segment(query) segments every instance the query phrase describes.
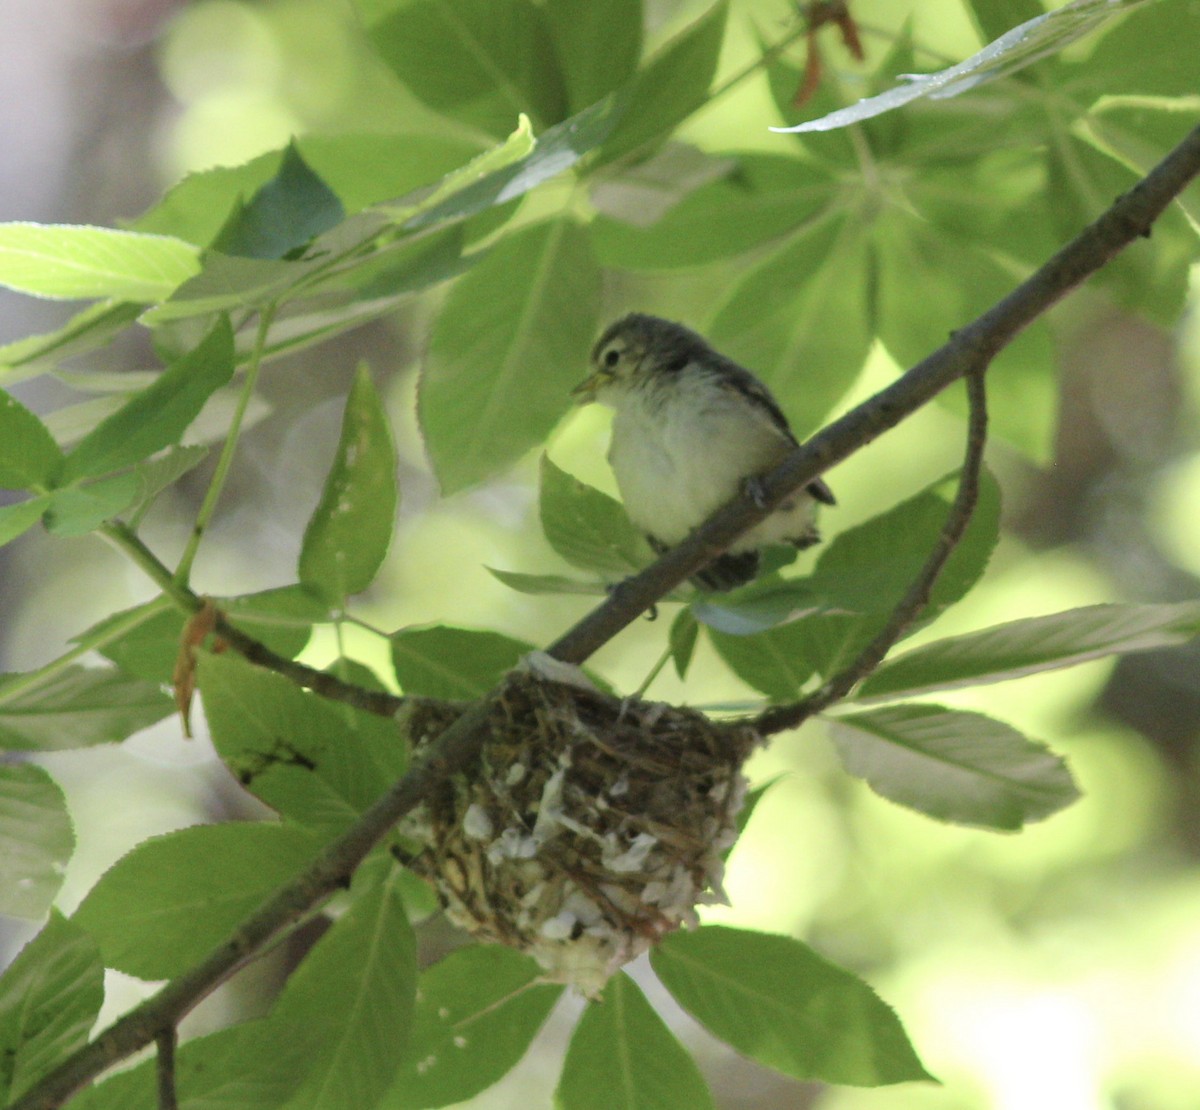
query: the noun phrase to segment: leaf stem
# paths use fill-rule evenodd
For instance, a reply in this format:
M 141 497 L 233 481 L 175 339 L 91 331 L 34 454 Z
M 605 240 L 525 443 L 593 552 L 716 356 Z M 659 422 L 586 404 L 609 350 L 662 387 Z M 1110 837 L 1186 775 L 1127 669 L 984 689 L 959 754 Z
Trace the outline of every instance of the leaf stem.
M 672 645 L 668 644 L 643 681 L 631 697 L 635 699 L 641 699 L 649 687 L 657 677 L 670 659 L 672 654 Z
M 214 514 L 232 465 L 246 412 L 257 382 L 269 331 L 278 305 L 271 301 L 260 310 L 258 327 L 243 385 L 228 433 L 207 491 L 174 575 L 175 582 L 186 588 L 201 540 Z

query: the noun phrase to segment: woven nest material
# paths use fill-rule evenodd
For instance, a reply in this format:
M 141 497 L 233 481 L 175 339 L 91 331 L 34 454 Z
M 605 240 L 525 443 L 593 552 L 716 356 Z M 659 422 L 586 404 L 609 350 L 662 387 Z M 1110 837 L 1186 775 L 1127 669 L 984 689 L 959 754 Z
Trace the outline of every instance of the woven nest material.
M 422 845 L 411 867 L 432 883 L 449 917 L 476 937 L 513 946 L 534 956 L 553 979 L 573 984 L 588 995 L 595 995 L 613 972 L 681 924 L 694 924 L 696 904 L 722 901 L 723 854 L 737 836 L 736 818 L 744 799 L 746 782 L 740 768 L 760 739 L 749 726 L 714 723 L 697 711 L 633 699 L 619 700 L 592 689 L 519 670 L 508 677 L 492 705 L 488 736 L 475 772 L 449 780 L 400 829 Z M 447 704 L 413 701 L 400 718 L 417 749 L 440 733 L 461 710 Z

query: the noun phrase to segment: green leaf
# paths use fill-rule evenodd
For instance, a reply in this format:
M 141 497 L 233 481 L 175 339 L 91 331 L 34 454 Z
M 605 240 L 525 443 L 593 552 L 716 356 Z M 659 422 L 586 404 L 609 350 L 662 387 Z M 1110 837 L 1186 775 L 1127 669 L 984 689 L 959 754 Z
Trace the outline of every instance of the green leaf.
M 398 631 L 391 636 L 392 659 L 398 681 L 406 694 L 450 699 L 477 699 L 491 690 L 505 673 L 518 663 L 525 654 L 536 649 L 534 645 L 494 632 L 435 625 Z
M 521 113 L 528 113 L 544 126 L 560 121 L 567 112 L 561 71 L 542 10 L 526 0 L 413 0 L 386 14 L 368 27 L 368 37 L 386 64 L 417 97 L 437 111 L 493 134 L 506 134 Z
M 286 1039 L 276 1034 L 267 1018 L 243 1023 L 185 1041 L 176 1051 L 176 1089 L 180 1106 L 186 1110 L 202 1107 L 223 1110 L 275 1110 L 283 1106 L 302 1080 L 314 1046 L 296 1036 Z M 162 1110 L 158 1095 L 156 1058 L 150 1056 L 137 1065 L 114 1073 L 72 1098 L 71 1110 Z
M 63 881 L 65 866 L 73 851 L 75 840 L 63 793 L 46 771 L 32 764 L 0 765 L 0 914 L 36 919 L 47 912 Z
M 969 0 L 968 7 L 985 43 L 996 39 L 1015 26 L 1043 15 L 1045 10 L 1039 0 Z
M 867 287 L 862 278 L 868 266 L 862 226 L 857 216 L 813 221 L 756 264 L 747 268 L 717 313 L 708 335 L 716 347 L 765 379 L 789 417 L 796 434 L 803 437 L 816 427 L 855 381 L 869 352 L 872 333 L 867 314 Z
M 387 416 L 365 364 L 360 364 L 347 400 L 337 452 L 318 504 L 305 529 L 297 573 L 302 584 L 335 604 L 342 604 L 348 596 L 363 592 L 372 582 L 384 560 L 393 534 L 398 498 L 396 453 Z
M 607 0 L 602 5 L 591 0 L 548 0 L 544 7 L 566 84 L 569 107 L 572 112 L 585 108 L 619 87 L 635 73 L 641 55 L 643 15 L 642 0 Z
M 751 635 L 731 635 L 709 626 L 708 634 L 717 652 L 738 677 L 773 700 L 782 702 L 794 700 L 800 696 L 804 685 L 816 670 L 816 662 L 810 642 L 811 629 L 809 621 L 799 621 Z
M 517 592 L 535 596 L 548 595 L 574 595 L 600 597 L 606 597 L 609 591 L 608 583 L 598 580 L 588 582 L 556 575 L 528 574 L 489 567 L 484 568 L 501 582 Z
M 710 9 L 654 55 L 635 76 L 627 88 L 628 106 L 621 122 L 604 145 L 601 159 L 608 161 L 648 144 L 665 139 L 672 130 L 704 102 L 715 72 L 723 41 L 728 8 L 727 0 L 719 0 Z
M 524 228 L 506 237 L 482 262 L 455 283 L 437 318 L 419 385 L 418 415 L 439 483 L 448 494 L 485 480 L 517 460 L 525 451 L 542 442 L 570 403 L 569 392 L 579 377 L 596 327 L 600 277 L 583 230 L 565 217 Z
M 829 607 L 857 613 L 887 613 L 901 599 L 925 562 L 946 522 L 949 506 L 939 491 L 946 490 L 947 478 L 931 484 L 924 491 L 860 525 L 842 532 L 822 551 L 808 585 Z M 933 589 L 926 617 L 960 600 L 979 579 L 987 565 L 999 535 L 1000 487 L 988 471 L 983 471 L 977 505 L 963 537 L 948 560 Z
M 787 775 L 781 772 L 758 786 L 747 791 L 744 802 L 737 815 L 737 837 L 731 845 L 723 852 L 723 858 L 727 860 L 732 853 L 749 823 L 752 816 L 761 801 L 768 791 Z
M 732 636 L 752 635 L 811 614 L 819 610 L 823 601 L 808 581 L 801 579 L 784 579 L 776 575 L 765 575 L 751 584 L 718 597 L 710 595 L 692 604 L 691 609 L 697 620 L 718 631 Z
M 1056 52 L 1097 28 L 1112 15 L 1138 6 L 1148 0 L 1076 0 L 1014 27 L 963 62 L 932 74 L 908 77 L 906 83 L 853 105 L 791 127 L 771 129 L 786 132 L 828 131 L 864 121 L 924 97 L 946 98 L 955 96 L 984 84 L 1013 74 Z
M 0 392 L 0 489 L 32 489 L 52 485 L 62 462 L 62 452 L 46 427 L 36 415 L 6 392 Z
M 203 268 L 198 274 L 182 284 L 169 299 L 145 313 L 142 319 L 147 325 L 156 327 L 173 321 L 261 305 L 279 299 L 301 279 L 326 263 L 324 259 L 291 261 L 233 256 L 211 250 L 205 252 Z
M 827 961 L 796 939 L 718 926 L 706 926 L 691 932 L 677 932 L 667 936 L 650 956 L 653 969 L 676 1000 L 711 1033 L 751 1059 L 796 1078 L 859 1086 L 874 1086 L 931 1078 L 922 1066 L 894 1012 L 860 979 Z
M 71 486 L 52 492 L 44 517 L 45 528 L 53 534 L 61 536 L 77 536 L 87 534 L 132 506 L 137 500 L 141 485 L 137 473 L 125 472 L 80 486 Z
M 135 464 L 134 470 L 138 483 L 138 489 L 135 501 L 141 511 L 160 494 L 205 460 L 209 454 L 208 447 L 198 446 L 171 447 L 159 457 Z
M 85 1045 L 104 998 L 103 971 L 94 942 L 80 929 L 53 911 L 45 927 L 15 958 L 0 980 L 0 1101 L 15 1100 L 72 1053 Z
M 1073 60 L 1067 71 L 1072 81 L 1088 82 L 1088 92 L 1178 97 L 1194 97 L 1197 91 L 1196 73 L 1193 61 L 1200 46 L 1200 29 L 1197 25 L 1194 11 L 1186 0 L 1157 0 L 1152 4 L 1141 7 L 1103 37 L 1088 57 Z M 1090 103 L 1093 96 L 1086 96 L 1083 102 Z M 1154 59 L 1154 65 L 1147 64 L 1147 59 Z
M 39 496 L 24 501 L 0 507 L 0 547 L 13 541 L 37 523 L 51 503 L 50 496 Z
M 692 661 L 699 634 L 699 626 L 691 609 L 684 606 L 677 615 L 670 628 L 668 639 L 671 656 L 676 672 L 680 679 L 684 679 Z
M 716 1104 L 694 1060 L 655 1011 L 633 980 L 623 971 L 610 978 L 599 1001 L 590 1002 L 571 1038 L 554 1102 L 560 1110 L 701 1110 Z
M 1175 604 L 1107 604 L 1079 608 L 1045 616 L 1015 620 L 972 633 L 941 639 L 886 660 L 858 689 L 857 700 L 880 699 L 1003 681 L 1113 655 L 1177 646 L 1200 634 L 1200 601 Z
M 12 223 L 0 225 L 0 284 L 26 294 L 55 299 L 109 298 L 150 304 L 165 299 L 176 287 L 199 270 L 198 251 L 193 245 L 174 238 L 88 226 Z
M 601 215 L 592 224 L 596 253 L 603 265 L 650 271 L 686 267 L 721 261 L 800 226 L 836 198 L 840 186 L 831 173 L 818 164 L 783 155 L 750 153 L 737 156 L 732 172 L 699 188 L 669 209 L 663 217 L 646 227 L 635 207 L 627 220 Z M 620 180 L 605 187 L 610 191 Z
M 132 303 L 104 301 L 88 306 L 76 314 L 63 326 L 49 333 L 25 337 L 0 347 L 0 376 L 10 379 L 30 376 L 61 361 L 106 345 L 119 333 L 125 330 L 143 311 L 143 305 Z
M 469 1099 L 501 1079 L 522 1057 L 564 989 L 560 986 L 541 982 L 541 969 L 533 960 L 510 949 L 495 945 L 473 945 L 455 950 L 420 975 L 411 1037 L 395 1083 L 379 1105 L 379 1110 L 417 1110 L 448 1105 Z
M 912 366 L 945 343 L 948 336 L 1008 294 L 1013 284 L 1012 272 L 978 248 L 978 229 L 960 239 L 946 230 L 946 203 L 927 205 L 920 218 L 896 211 L 877 225 L 874 239 L 878 336 L 901 366 Z M 987 380 L 990 433 L 1001 436 L 1036 461 L 1047 464 L 1053 452 L 1058 398 L 1056 364 L 1048 328 L 1035 324 L 996 357 Z M 965 389 L 955 389 L 951 394 L 956 409 L 965 410 Z M 1011 202 L 997 195 L 993 202 L 996 209 L 1011 213 Z M 972 213 L 979 208 L 982 192 L 975 192 L 969 200 Z M 1014 238 L 1012 214 L 1007 219 L 1010 240 Z
M 485 153 L 459 171 L 449 174 L 430 197 L 418 204 L 396 209 L 396 214 L 408 231 L 464 218 L 519 198 L 542 183 L 572 168 L 583 155 L 599 146 L 610 134 L 626 108 L 625 97 L 614 94 L 546 131 L 529 147 L 530 134 L 524 123 L 502 145 Z
M 359 869 L 351 889 L 353 901 L 290 978 L 268 1021 L 285 1046 L 294 1041 L 311 1045 L 311 1056 L 304 1064 L 305 1077 L 286 1106 L 291 1110 L 336 1110 L 376 1106 L 401 1066 L 409 1040 L 417 975 L 414 937 L 403 906 L 403 871 L 387 859 L 388 873 L 382 880 L 375 879 L 370 866 Z
M 616 577 L 624 577 L 646 565 L 653 557 L 645 541 L 633 527 L 620 503 L 602 492 L 578 480 L 556 466 L 546 454 L 541 459 L 539 509 L 542 526 L 548 541 L 557 553 L 574 566 Z
M 249 203 L 236 209 L 231 220 L 226 223 L 212 246 L 224 254 L 257 259 L 280 259 L 341 222 L 345 215 L 341 202 L 325 182 L 310 168 L 294 142 L 285 149 L 280 167 L 274 178 L 260 187 Z
M 87 669 L 73 665 L 30 687 L 25 675 L 13 674 L 0 676 L 0 748 L 12 750 L 64 750 L 120 741 L 168 716 L 174 708 L 171 701 L 156 684 L 129 677 L 112 668 Z
M 1080 795 L 1063 760 L 1041 745 L 1033 743 L 1011 727 L 980 714 L 952 710 L 934 705 L 905 704 L 837 718 L 831 722 L 831 733 L 847 772 L 865 780 L 877 794 L 939 820 L 1002 830 L 1018 830 L 1027 822 L 1043 819 L 1075 801 Z
M 63 483 L 76 481 L 85 476 L 102 475 L 140 461 L 176 442 L 198 414 L 211 394 L 231 379 L 234 368 L 233 334 L 228 320 L 222 316 L 195 349 L 168 367 L 151 386 L 133 395 L 121 409 L 105 420 L 81 441 L 67 457 L 62 476 Z
M 378 730 L 366 725 L 358 711 L 316 697 L 282 677 L 230 656 L 202 654 L 198 660 L 197 677 L 213 742 L 219 755 L 239 782 L 274 809 L 301 824 L 330 835 L 342 831 L 386 790 L 404 769 L 406 751 L 392 723 L 383 721 L 384 742 L 380 744 Z
M 318 851 L 322 842 L 310 832 L 293 825 L 262 822 L 240 822 L 186 828 L 144 841 L 108 869 L 77 910 L 72 920 L 93 936 L 99 945 L 106 965 L 144 979 L 167 979 L 183 972 L 225 938 L 243 918 L 260 907 L 279 885 L 295 877 Z

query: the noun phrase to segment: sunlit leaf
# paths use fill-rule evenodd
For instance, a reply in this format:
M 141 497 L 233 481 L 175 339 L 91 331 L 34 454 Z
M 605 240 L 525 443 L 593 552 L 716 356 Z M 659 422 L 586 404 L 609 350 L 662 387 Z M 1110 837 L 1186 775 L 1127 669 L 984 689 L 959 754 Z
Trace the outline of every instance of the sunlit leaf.
M 359 367 L 346 404 L 339 444 L 319 502 L 305 530 L 299 560 L 298 575 L 303 586 L 337 603 L 369 587 L 387 553 L 392 536 L 398 500 L 395 449 L 388 420 L 365 363 Z
M 875 1086 L 928 1078 L 895 1014 L 863 981 L 827 961 L 796 939 L 716 926 L 706 926 L 691 932 L 678 931 L 665 938 L 651 955 L 653 969 L 676 1000 L 711 1033 L 751 1059 L 797 1078 L 860 1086 Z
M 861 122 L 924 97 L 951 98 L 990 81 L 1010 75 L 1062 49 L 1070 43 L 1093 31 L 1111 16 L 1138 6 L 1148 0 L 1075 0 L 1062 7 L 1036 17 L 1006 32 L 983 49 L 962 62 L 933 74 L 900 76 L 907 78 L 907 83 L 848 107 L 791 127 L 771 130 L 795 132 L 826 131 Z
M 39 934 L 21 950 L 0 979 L 0 1058 L 5 1062 L 0 1071 L 0 1100 L 16 1099 L 68 1056 L 85 1045 L 104 998 L 103 969 L 93 940 L 75 925 L 54 912 Z
M 457 281 L 443 305 L 434 328 L 419 387 L 418 416 L 439 482 L 447 494 L 484 481 L 544 439 L 570 403 L 569 390 L 579 380 L 595 329 L 600 277 L 583 230 L 566 217 L 529 226 L 506 237 L 481 263 Z
M 861 684 L 857 696 L 860 700 L 905 696 L 1007 680 L 1118 654 L 1177 646 L 1200 634 L 1200 602 L 1172 604 L 1097 605 L 1008 622 L 976 632 L 938 640 L 889 659 Z
M 19 292 L 55 299 L 79 299 L 102 298 L 151 303 L 165 299 L 176 287 L 199 270 L 198 251 L 194 246 L 176 238 L 87 226 L 13 223 L 0 225 L 0 283 Z
M 46 771 L 32 764 L 0 765 L 0 914 L 36 919 L 45 914 L 62 884 L 66 864 L 74 850 L 75 838 L 62 791 Z
M 126 472 L 81 485 L 74 485 L 52 492 L 44 517 L 44 524 L 50 533 L 61 536 L 75 536 L 87 534 L 133 506 L 137 499 L 140 486 L 138 476 L 132 472 Z
M 620 971 L 609 980 L 600 999 L 589 1004 L 571 1037 L 554 1102 L 562 1110 L 701 1110 L 715 1106 L 711 1093 L 693 1059 L 628 975 Z
M 541 981 L 541 968 L 528 957 L 498 945 L 473 945 L 455 950 L 420 975 L 411 1037 L 394 1086 L 379 1104 L 379 1110 L 415 1110 L 461 1102 L 486 1089 L 505 1075 L 521 1058 L 564 989 Z
M 529 151 L 511 158 L 520 148 L 525 128 L 519 128 L 506 142 L 460 170 L 448 175 L 433 197 L 415 206 L 396 209 L 396 214 L 410 230 L 469 216 L 520 197 L 542 183 L 573 167 L 583 156 L 603 143 L 627 109 L 627 98 L 621 94 L 613 94 L 544 132 Z
M 72 918 L 98 942 L 106 965 L 145 979 L 166 979 L 182 972 L 204 956 L 246 916 L 259 907 L 276 888 L 297 875 L 322 844 L 319 838 L 299 826 L 262 822 L 233 822 L 186 828 L 144 841 L 109 868 L 89 893 Z
M 112 668 L 87 669 L 71 665 L 32 685 L 24 674 L 0 675 L 0 749 L 58 751 L 120 741 L 168 716 L 174 705 L 157 684 L 131 678 Z

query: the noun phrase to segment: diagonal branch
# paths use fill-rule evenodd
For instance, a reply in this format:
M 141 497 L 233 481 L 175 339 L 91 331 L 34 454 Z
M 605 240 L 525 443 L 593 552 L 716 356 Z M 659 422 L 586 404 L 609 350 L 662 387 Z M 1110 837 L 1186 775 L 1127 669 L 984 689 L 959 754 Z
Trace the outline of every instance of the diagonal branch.
M 965 533 L 977 503 L 987 429 L 985 373 L 982 368 L 967 375 L 969 412 L 966 453 L 955 497 L 944 525 L 928 558 L 883 627 L 850 665 L 832 677 L 811 695 L 796 702 L 767 709 L 750 722 L 762 736 L 766 736 L 797 727 L 810 717 L 845 697 L 864 678 L 873 672 L 894 645 L 918 618 L 929 602 L 935 584 L 951 555 Z
M 622 584 L 611 597 L 552 645 L 549 653 L 565 662 L 580 663 L 655 602 L 769 514 L 788 495 L 910 415 L 958 378 L 982 373 L 993 357 L 1030 323 L 1136 239 L 1148 235 L 1152 223 L 1200 171 L 1200 130 L 1198 126 L 1146 177 L 1014 291 L 887 388 L 818 433 L 763 479 L 761 508 L 748 496 L 740 496 L 713 515 L 700 529 L 650 567 Z M 10 1106 L 9 1110 L 53 1110 L 113 1064 L 153 1042 L 250 957 L 345 884 L 372 847 L 441 780 L 471 764 L 484 744 L 490 697 L 469 708 L 426 751 L 407 774 L 392 786 L 347 832 L 329 844 L 299 877 L 281 888 L 204 959 L 65 1060 Z

